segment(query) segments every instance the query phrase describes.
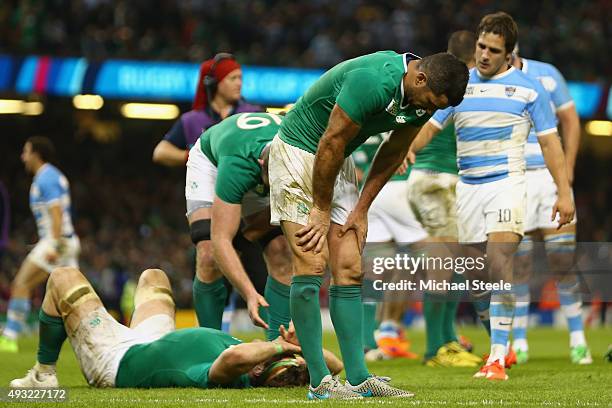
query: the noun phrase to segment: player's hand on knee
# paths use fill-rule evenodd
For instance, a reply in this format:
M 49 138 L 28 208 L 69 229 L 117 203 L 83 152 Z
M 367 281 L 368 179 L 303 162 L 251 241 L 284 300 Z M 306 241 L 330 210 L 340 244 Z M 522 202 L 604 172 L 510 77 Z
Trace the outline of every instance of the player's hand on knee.
M 308 224 L 294 234 L 298 238 L 297 245 L 302 247 L 304 252 L 314 250 L 314 253 L 321 253 L 326 243 L 326 239 L 330 226 L 330 211 L 325 211 L 313 206 L 310 212 Z
M 356 235 L 358 247 L 360 254 L 363 253 L 363 249 L 366 241 L 368 226 L 367 213 L 353 211 L 350 213 L 346 222 L 342 227 L 339 233 L 339 237 L 343 237 L 348 231 L 353 230 Z
M 561 228 L 563 225 L 568 224 L 572 221 L 574 217 L 575 209 L 573 201 L 571 195 L 564 196 L 560 196 L 553 207 L 552 216 L 551 220 L 554 221 L 558 212 L 559 216 L 559 224 L 558 228 Z
M 269 307 L 269 305 L 263 296 L 258 293 L 246 299 L 247 307 L 249 314 L 249 316 L 254 325 L 267 329 L 269 328 L 268 324 L 262 319 L 259 313 L 260 307 Z

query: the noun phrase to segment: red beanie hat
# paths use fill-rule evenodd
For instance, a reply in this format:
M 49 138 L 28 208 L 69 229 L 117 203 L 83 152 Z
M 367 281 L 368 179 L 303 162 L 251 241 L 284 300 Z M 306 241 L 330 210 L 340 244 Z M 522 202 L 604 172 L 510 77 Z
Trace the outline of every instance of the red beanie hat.
M 208 103 L 205 86 L 204 85 L 204 77 L 209 74 L 214 64 L 214 59 L 210 59 L 205 61 L 201 64 L 196 93 L 193 105 L 193 109 L 204 109 Z M 241 68 L 240 64 L 233 58 L 224 58 L 215 65 L 214 76 L 219 84 L 230 72 Z

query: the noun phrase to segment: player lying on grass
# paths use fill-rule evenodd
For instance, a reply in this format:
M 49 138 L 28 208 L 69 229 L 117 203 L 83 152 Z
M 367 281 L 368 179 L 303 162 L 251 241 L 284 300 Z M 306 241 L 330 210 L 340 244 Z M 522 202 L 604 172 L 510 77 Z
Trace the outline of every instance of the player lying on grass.
M 129 328 L 120 324 L 109 314 L 83 274 L 75 268 L 68 267 L 55 269 L 49 279 L 40 314 L 40 326 L 37 362 L 24 378 L 11 380 L 10 387 L 58 387 L 55 367 L 64 340 L 68 337 L 88 384 L 98 387 L 138 387 L 142 388 L 179 387 L 209 388 L 214 387 L 243 388 L 251 386 L 282 386 L 303 385 L 308 382 L 306 363 L 298 354 L 302 351 L 291 330 L 287 332 L 282 328 L 283 336 L 274 341 L 245 343 L 221 331 L 207 328 L 195 328 L 175 330 L 174 305 L 170 283 L 165 273 L 158 269 L 145 270 L 140 276 L 135 295 L 135 307 Z M 343 369 L 342 361 L 326 350 L 325 357 L 330 371 L 335 374 Z

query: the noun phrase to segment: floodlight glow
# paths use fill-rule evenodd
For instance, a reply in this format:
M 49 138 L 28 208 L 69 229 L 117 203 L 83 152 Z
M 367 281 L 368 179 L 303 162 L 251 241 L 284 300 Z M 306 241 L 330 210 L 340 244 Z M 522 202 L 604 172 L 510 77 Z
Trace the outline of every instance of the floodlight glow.
M 594 136 L 612 136 L 612 121 L 597 120 L 593 120 L 586 123 L 585 128 L 588 133 Z
M 73 104 L 76 109 L 91 110 L 99 110 L 104 105 L 104 101 L 102 97 L 98 95 L 86 94 L 80 94 L 73 97 Z
M 180 112 L 178 107 L 173 104 L 159 104 L 137 103 L 126 103 L 120 109 L 123 116 L 128 118 L 145 119 L 169 120 L 177 118 Z

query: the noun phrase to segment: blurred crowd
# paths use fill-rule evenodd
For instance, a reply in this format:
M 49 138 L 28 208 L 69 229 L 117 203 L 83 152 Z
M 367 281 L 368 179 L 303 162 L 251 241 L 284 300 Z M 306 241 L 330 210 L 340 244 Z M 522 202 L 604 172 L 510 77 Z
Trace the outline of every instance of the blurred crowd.
M 578 80 L 604 80 L 612 76 L 612 69 L 606 58 L 610 53 L 612 2 L 605 0 L 580 1 L 576 0 L 474 0 L 458 2 L 447 0 L 330 0 L 290 1 L 262 0 L 30 0 L 5 0 L 0 3 L 0 51 L 15 54 L 40 54 L 84 56 L 93 60 L 112 58 L 179 60 L 201 61 L 218 51 L 232 51 L 246 64 L 312 67 L 330 67 L 342 60 L 381 49 L 408 51 L 423 55 L 444 50 L 450 32 L 461 29 L 475 29 L 483 14 L 503 10 L 513 15 L 519 25 L 521 51 L 524 56 L 551 62 L 557 66 L 567 78 Z

